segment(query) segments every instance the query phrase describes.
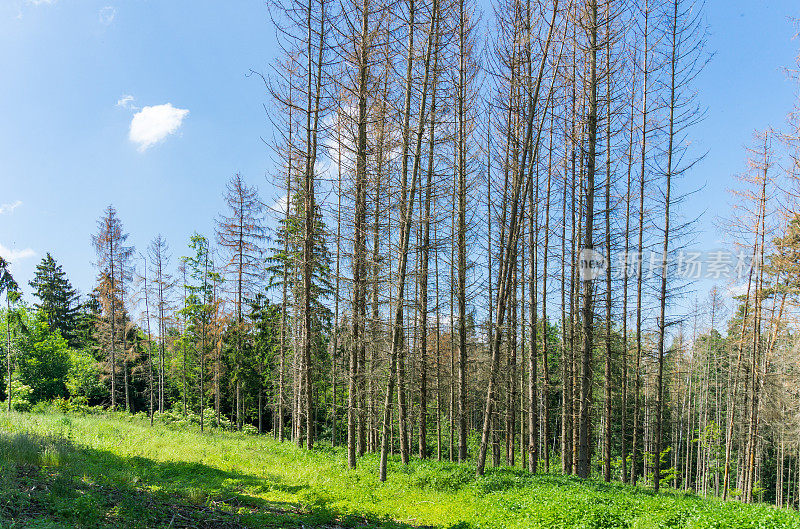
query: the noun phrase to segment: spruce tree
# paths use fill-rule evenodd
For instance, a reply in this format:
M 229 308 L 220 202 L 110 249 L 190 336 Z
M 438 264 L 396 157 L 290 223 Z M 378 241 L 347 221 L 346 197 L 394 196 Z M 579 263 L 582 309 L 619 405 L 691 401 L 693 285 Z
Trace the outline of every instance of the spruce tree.
M 34 289 L 33 294 L 39 301 L 34 304 L 35 308 L 43 313 L 51 331 L 59 330 L 72 348 L 80 347 L 79 330 L 80 323 L 78 318 L 79 302 L 79 295 L 73 287 L 62 268 L 49 252 L 37 266 L 34 277 L 28 284 Z

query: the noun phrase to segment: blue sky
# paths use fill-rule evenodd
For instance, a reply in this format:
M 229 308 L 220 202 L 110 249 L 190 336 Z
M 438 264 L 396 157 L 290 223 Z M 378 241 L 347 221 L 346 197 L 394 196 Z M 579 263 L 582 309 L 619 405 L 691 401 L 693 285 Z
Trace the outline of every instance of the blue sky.
M 265 178 L 272 166 L 270 151 L 262 141 L 271 131 L 262 105 L 268 101 L 261 79 L 247 76 L 250 69 L 264 71 L 277 51 L 265 1 L 109 0 L 2 0 L 0 8 L 0 253 L 12 256 L 14 273 L 26 288 L 36 262 L 50 250 L 82 293 L 91 289 L 95 275 L 90 236 L 103 209 L 113 202 L 136 248 L 142 251 L 157 232 L 167 237 L 176 260 L 194 230 L 211 235 L 226 180 L 237 171 L 262 190 L 265 202 L 278 197 Z M 781 69 L 792 65 L 800 45 L 789 17 L 800 15 L 796 1 L 709 0 L 705 10 L 711 29 L 709 49 L 717 53 L 698 82 L 701 103 L 708 107 L 708 118 L 694 132 L 699 146 L 710 154 L 688 177 L 687 187 L 706 187 L 684 211 L 691 216 L 703 212 L 696 247 L 720 247 L 713 218 L 726 214 L 731 175 L 744 167 L 744 146 L 755 129 L 782 125 L 795 100 L 795 88 Z M 140 110 L 141 114 L 131 138 L 131 121 Z
M 0 243 L 6 250 L 32 250 L 36 255 L 14 261 L 14 274 L 27 283 L 37 262 L 48 250 L 60 261 L 75 285 L 87 293 L 95 278 L 90 236 L 106 204 L 114 203 L 135 246 L 141 251 L 159 231 L 168 239 L 175 257 L 182 254 L 193 230 L 210 235 L 216 214 L 222 210 L 221 196 L 226 179 L 238 171 L 270 196 L 265 176 L 271 166 L 269 152 L 261 139 L 270 133 L 263 106 L 267 99 L 261 79 L 246 76 L 250 69 L 264 70 L 276 50 L 267 10 L 263 1 L 211 2 L 165 1 L 50 1 L 4 0 L 0 5 L 0 111 L 0 204 L 22 203 L 10 214 L 0 215 Z M 188 112 L 175 132 L 144 151 L 128 137 L 135 109 L 168 104 Z M 125 106 L 116 105 L 125 94 L 135 98 Z M 158 133 L 158 115 L 149 127 Z

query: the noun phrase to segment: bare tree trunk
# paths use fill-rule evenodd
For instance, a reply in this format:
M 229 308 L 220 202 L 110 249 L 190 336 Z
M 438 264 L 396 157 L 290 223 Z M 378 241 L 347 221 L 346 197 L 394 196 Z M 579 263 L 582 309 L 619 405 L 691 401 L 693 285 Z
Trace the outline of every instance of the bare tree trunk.
M 629 120 L 629 138 L 627 158 L 627 165 L 625 229 L 625 245 L 623 265 L 623 284 L 622 293 L 623 299 L 622 320 L 622 388 L 621 435 L 622 467 L 621 472 L 622 483 L 628 482 L 627 458 L 628 450 L 627 444 L 628 408 L 628 296 L 629 269 L 628 264 L 630 246 L 631 200 L 632 189 L 631 179 L 633 164 L 633 155 L 635 108 L 635 79 L 631 84 L 631 104 Z M 631 62 L 635 63 L 635 59 Z
M 305 214 L 303 240 L 303 301 L 302 360 L 305 389 L 306 449 L 312 449 L 314 441 L 314 421 L 312 367 L 311 360 L 311 303 L 314 260 L 316 203 L 315 198 L 315 168 L 317 156 L 317 142 L 322 84 L 322 68 L 326 27 L 325 0 L 320 0 L 319 7 L 320 17 L 317 49 L 316 66 L 314 62 L 312 47 L 312 9 L 309 1 L 307 20 L 307 59 L 308 79 L 306 129 L 306 165 L 304 173 L 304 204 Z
M 764 382 L 759 377 L 759 359 L 761 347 L 762 294 L 763 290 L 764 261 L 765 243 L 766 189 L 769 169 L 771 164 L 770 158 L 769 133 L 765 133 L 763 140 L 763 160 L 760 168 L 763 172 L 760 183 L 761 192 L 758 202 L 759 209 L 757 218 L 756 239 L 760 238 L 757 259 L 753 265 L 758 271 L 754 296 L 753 342 L 750 372 L 751 386 L 750 419 L 748 425 L 748 445 L 745 472 L 746 476 L 744 494 L 744 501 L 752 504 L 755 473 L 758 429 L 759 397 L 760 385 Z
M 458 194 L 458 287 L 457 291 L 458 303 L 459 327 L 458 400 L 459 444 L 458 459 L 461 463 L 467 459 L 467 420 L 466 416 L 467 388 L 466 372 L 467 356 L 466 301 L 466 175 L 467 171 L 465 150 L 466 146 L 465 102 L 466 78 L 466 36 L 467 24 L 464 0 L 459 0 L 458 4 L 459 14 L 459 64 L 457 94 L 457 168 L 458 180 L 457 184 Z
M 575 135 L 573 118 L 572 123 L 573 128 L 569 138 L 570 149 L 571 173 L 567 167 L 567 159 L 565 155 L 564 180 L 564 189 L 562 203 L 562 271 L 561 275 L 562 293 L 562 396 L 562 437 L 561 441 L 562 455 L 562 473 L 569 475 L 572 471 L 572 441 L 573 433 L 572 429 L 573 419 L 572 372 L 574 333 L 573 319 L 574 305 L 573 287 L 575 270 L 574 239 L 575 227 L 574 223 L 575 217 Z M 567 233 L 566 229 L 567 219 L 567 209 L 568 177 L 570 182 L 569 190 L 571 198 L 571 222 L 570 257 L 569 312 L 566 309 L 566 294 L 567 286 L 565 270 L 567 266 L 566 255 Z M 565 118 L 565 145 L 566 145 L 568 127 Z M 569 331 L 569 342 L 566 338 Z M 569 314 L 569 323 L 566 315 Z
M 727 425 L 726 430 L 726 441 L 724 465 L 723 492 L 723 501 L 727 500 L 727 496 L 730 480 L 730 463 L 736 402 L 736 398 L 739 378 L 739 373 L 741 369 L 746 324 L 748 315 L 753 275 L 753 269 L 751 266 L 748 275 L 748 283 L 743 312 L 738 348 L 737 352 L 736 367 L 733 378 L 733 386 L 730 399 Z M 758 246 L 758 240 L 756 236 L 753 245 L 753 249 L 752 258 L 755 259 L 756 253 Z
M 365 267 L 366 245 L 366 185 L 367 129 L 368 122 L 367 109 L 369 66 L 369 48 L 367 44 L 369 29 L 369 0 L 364 0 L 361 8 L 362 12 L 360 43 L 360 49 L 357 54 L 358 58 L 358 84 L 357 88 L 358 106 L 356 169 L 356 191 L 353 262 L 353 290 L 352 339 L 349 372 L 348 401 L 348 463 L 351 469 L 356 467 L 358 403 L 358 371 L 359 359 L 363 357 L 364 340 L 362 336 L 365 311 L 365 292 L 366 272 Z
M 151 336 L 150 321 L 149 302 L 147 276 L 147 258 L 144 257 L 143 277 L 144 283 L 145 305 L 145 315 L 147 332 L 148 348 L 148 356 L 149 388 L 149 407 L 148 411 L 151 427 L 153 424 L 154 398 L 154 382 L 152 360 Z
M 611 8 L 610 1 L 606 1 L 605 34 L 606 45 L 605 56 L 606 100 L 605 146 L 606 156 L 605 211 L 605 254 L 607 261 L 605 283 L 606 281 L 605 318 L 605 362 L 604 385 L 605 392 L 604 399 L 604 423 L 603 472 L 604 481 L 609 482 L 611 478 L 611 449 L 612 437 L 611 433 L 612 417 L 612 382 L 611 378 L 612 356 L 611 331 L 612 301 L 612 272 L 610 264 L 611 256 L 611 166 L 611 109 L 612 103 L 611 82 L 611 37 L 610 26 Z
M 202 334 L 200 354 L 200 385 L 199 392 L 200 424 L 201 434 L 204 430 L 205 389 L 205 363 L 207 338 L 208 312 L 208 305 L 214 301 L 213 298 L 216 293 L 214 289 L 211 301 L 208 299 L 207 288 L 205 288 L 209 277 L 208 263 L 208 251 L 205 251 L 203 287 L 203 300 L 204 304 L 202 318 Z M 259 431 L 260 429 L 260 420 L 259 422 Z
M 109 253 L 111 292 L 111 297 L 110 301 L 111 311 L 111 394 L 111 407 L 112 411 L 116 411 L 116 321 L 117 317 L 116 306 L 116 282 L 115 269 L 116 253 L 114 247 L 114 238 L 110 236 L 108 241 L 109 247 Z
M 548 289 L 547 291 L 550 224 L 550 210 L 551 184 L 553 168 L 553 115 L 551 114 L 550 120 L 548 165 L 545 204 L 544 244 L 543 249 L 542 284 L 542 365 L 544 379 L 542 387 L 543 415 L 544 457 L 545 471 L 549 473 L 550 469 L 550 421 L 549 392 L 550 386 L 549 363 L 549 325 L 547 313 L 547 305 Z
M 493 300 L 492 277 L 493 272 L 492 263 L 492 205 L 491 192 L 492 188 L 491 169 L 491 157 L 492 153 L 491 144 L 492 131 L 491 114 L 489 114 L 487 130 L 487 224 L 487 266 L 488 272 L 487 276 L 488 286 L 488 305 L 487 309 L 489 321 L 487 336 L 492 337 L 495 331 L 492 310 L 493 308 Z M 488 348 L 489 358 L 493 357 L 493 342 L 489 339 Z
M 441 353 L 441 334 L 440 317 L 439 278 L 438 237 L 434 243 L 435 286 L 436 298 L 436 340 L 435 345 L 436 367 L 436 396 L 437 418 L 437 460 L 442 462 L 443 458 L 442 433 L 442 392 Z
M 546 116 L 553 90 L 553 86 L 556 76 L 553 76 L 538 126 L 534 135 L 536 109 L 546 61 L 555 26 L 555 19 L 558 9 L 557 0 L 553 8 L 553 14 L 550 23 L 533 95 L 529 102 L 520 168 L 514 179 L 510 203 L 511 207 L 508 234 L 502 249 L 499 278 L 498 293 L 496 304 L 496 325 L 492 337 L 492 354 L 480 446 L 476 468 L 476 475 L 482 476 L 485 469 L 486 453 L 488 446 L 494 402 L 495 383 L 500 361 L 499 352 L 502 335 L 502 330 L 511 283 L 511 273 L 515 266 L 517 241 L 519 237 L 521 217 L 524 215 L 526 198 L 531 185 L 531 175 L 524 173 L 530 160 L 531 167 L 535 164 L 538 157 L 539 142 L 544 116 Z M 560 50 L 557 56 L 560 62 L 561 54 Z M 555 70 L 557 71 L 559 62 L 557 62 Z
M 593 293 L 592 282 L 584 278 L 583 285 L 582 329 L 582 351 L 580 397 L 579 446 L 578 457 L 578 477 L 588 478 L 591 470 L 590 451 L 592 390 L 593 340 L 593 314 L 592 303 Z M 590 12 L 587 30 L 589 34 L 589 93 L 587 125 L 588 137 L 586 204 L 583 249 L 593 250 L 595 175 L 597 128 L 597 73 L 596 69 L 598 45 L 597 40 L 597 0 L 590 0 L 588 8 Z
M 7 356 L 7 412 L 11 413 L 12 407 L 12 397 L 11 393 L 12 381 L 12 364 L 11 341 L 11 313 L 9 292 L 6 290 L 7 313 L 6 316 L 7 344 L 6 350 Z M 151 416 L 151 425 L 152 423 L 152 414 Z
M 451 201 L 450 246 L 449 289 L 449 356 L 450 360 L 449 371 L 449 459 L 451 462 L 456 460 L 455 434 L 456 412 L 455 379 L 455 321 L 454 317 L 455 311 L 455 264 L 456 216 L 456 188 L 453 186 Z
M 336 446 L 337 442 L 338 415 L 337 408 L 337 380 L 336 367 L 339 350 L 339 335 L 340 321 L 339 316 L 340 288 L 341 238 L 342 186 L 342 178 L 341 131 L 342 127 L 341 114 L 337 112 L 337 177 L 338 181 L 337 192 L 337 234 L 334 300 L 334 318 L 333 341 L 331 358 L 332 398 L 332 408 L 331 412 L 332 422 L 332 431 L 331 436 L 332 446 Z
M 433 182 L 436 114 L 436 94 L 438 71 L 438 53 L 434 55 L 433 72 L 433 77 L 431 89 L 431 106 L 429 124 L 429 135 L 427 177 L 425 193 L 421 258 L 421 271 L 419 280 L 420 298 L 420 320 L 421 325 L 420 340 L 420 396 L 418 454 L 421 459 L 427 458 L 427 421 L 428 405 L 427 401 L 428 339 L 428 287 L 429 279 L 431 207 Z M 434 30 L 438 36 L 439 31 L 437 19 Z
M 424 76 L 419 107 L 419 117 L 416 135 L 416 144 L 410 189 L 407 188 L 407 150 L 410 137 L 406 136 L 403 149 L 403 172 L 401 176 L 401 202 L 400 241 L 398 263 L 396 307 L 394 313 L 392 336 L 390 347 L 390 371 L 384 409 L 379 475 L 380 481 L 385 481 L 387 476 L 388 443 L 391 425 L 391 403 L 395 374 L 399 360 L 398 351 L 402 348 L 404 291 L 407 271 L 408 250 L 418 175 L 421 162 L 421 146 L 424 132 L 426 105 L 430 78 L 430 69 L 432 48 L 438 47 L 438 36 L 434 43 L 435 28 L 438 17 L 438 0 L 434 0 L 425 51 Z M 405 443 L 404 408 L 403 398 L 399 398 L 399 418 L 401 445 L 401 452 Z M 410 86 L 407 85 L 406 110 L 410 113 Z M 407 444 L 403 459 L 404 464 L 408 461 Z M 412 44 L 409 48 L 409 70 L 411 65 Z M 405 118 L 407 124 L 410 117 L 407 113 Z M 410 35 L 410 45 L 414 41 Z
M 514 466 L 514 459 L 516 448 L 515 436 L 516 430 L 517 378 L 517 337 L 518 333 L 517 324 L 517 305 L 519 266 L 515 263 L 512 275 L 510 290 L 510 300 L 508 304 L 508 316 L 509 320 L 508 329 L 509 336 L 508 341 L 507 375 L 507 394 L 505 430 L 506 438 L 506 465 Z
M 286 196 L 284 221 L 286 230 L 283 247 L 284 259 L 282 266 L 282 295 L 279 352 L 279 380 L 277 413 L 278 417 L 278 439 L 282 442 L 285 437 L 284 429 L 285 425 L 285 413 L 284 409 L 285 395 L 285 369 L 286 343 L 288 300 L 287 295 L 288 269 L 290 265 L 288 260 L 289 240 L 288 225 L 290 217 L 290 210 L 292 198 L 291 182 L 292 182 L 293 141 L 292 92 L 292 87 L 290 82 L 289 91 L 289 115 L 288 146 L 286 184 Z M 219 422 L 219 404 L 217 410 Z
M 636 485 L 639 474 L 639 456 L 641 412 L 640 399 L 641 374 L 640 370 L 642 351 L 642 299 L 644 236 L 644 217 L 645 175 L 647 160 L 648 107 L 649 55 L 648 41 L 649 35 L 649 0 L 645 0 L 644 10 L 643 53 L 643 66 L 642 119 L 639 200 L 639 219 L 638 233 L 637 272 L 636 329 L 636 352 L 634 376 L 634 417 L 631 462 L 631 483 Z
M 529 440 L 528 445 L 528 471 L 535 474 L 538 468 L 539 452 L 538 363 L 538 302 L 537 298 L 538 278 L 538 269 L 537 256 L 539 224 L 538 213 L 538 174 L 537 172 L 535 188 L 531 188 L 529 198 L 530 202 L 529 207 L 530 223 L 529 227 L 530 275 L 531 280 L 529 285 L 530 307 L 530 333 L 528 394 L 530 411 L 528 429 Z

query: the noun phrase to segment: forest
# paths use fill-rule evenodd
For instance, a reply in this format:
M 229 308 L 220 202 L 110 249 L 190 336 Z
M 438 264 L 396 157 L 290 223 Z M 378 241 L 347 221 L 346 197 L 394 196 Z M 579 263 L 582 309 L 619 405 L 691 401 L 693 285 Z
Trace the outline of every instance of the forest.
M 150 425 L 179 424 L 210 436 L 241 432 L 296 445 L 296 458 L 314 458 L 324 447 L 341 448 L 347 467 L 388 482 L 432 459 L 478 479 L 502 467 L 519 475 L 573 476 L 588 483 L 609 482 L 793 509 L 800 507 L 800 344 L 796 320 L 800 285 L 800 99 L 781 128 L 754 131 L 738 174 L 730 175 L 730 213 L 716 220 L 724 244 L 717 249 L 697 246 L 697 220 L 686 206 L 712 200 L 703 190 L 697 128 L 707 111 L 698 98 L 698 80 L 713 57 L 701 0 L 492 0 L 489 23 L 476 0 L 272 0 L 267 7 L 281 54 L 266 70 L 249 72 L 260 83 L 271 135 L 263 138 L 274 169 L 261 187 L 239 173 L 217 178 L 225 203 L 212 231 L 174 242 L 155 232 L 145 249 L 132 246 L 121 213 L 112 205 L 98 212 L 95 233 L 78 235 L 96 279 L 93 290 L 79 295 L 56 257 L 47 252 L 27 285 L 15 279 L 10 261 L 0 257 L 2 401 L 11 418 L 41 413 L 130 415 Z M 258 188 L 280 189 L 277 203 Z M 796 64 L 784 66 L 798 88 Z

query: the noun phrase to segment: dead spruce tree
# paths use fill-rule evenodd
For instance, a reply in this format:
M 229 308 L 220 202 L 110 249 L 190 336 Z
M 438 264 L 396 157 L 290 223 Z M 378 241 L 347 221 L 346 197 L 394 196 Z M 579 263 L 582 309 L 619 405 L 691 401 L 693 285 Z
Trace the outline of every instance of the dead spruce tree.
M 99 273 L 97 291 L 103 314 L 98 322 L 98 330 L 101 335 L 100 341 L 105 347 L 108 354 L 111 380 L 111 408 L 115 411 L 117 403 L 117 388 L 118 346 L 124 333 L 126 313 L 124 302 L 124 292 L 130 271 L 130 260 L 135 248 L 126 245 L 128 235 L 125 231 L 114 207 L 109 205 L 97 223 L 98 229 L 92 240 L 97 256 L 96 265 Z M 125 390 L 127 395 L 127 372 L 125 376 L 126 384 Z M 126 398 L 126 408 L 130 404 Z
M 172 295 L 172 291 L 175 285 L 175 281 L 169 271 L 171 258 L 168 245 L 164 237 L 159 234 L 151 242 L 147 250 L 150 269 L 150 284 L 151 292 L 149 296 L 153 299 L 157 326 L 158 367 L 157 371 L 158 381 L 158 411 L 163 413 L 165 402 L 165 371 L 167 332 L 172 319 L 174 309 Z
M 264 230 L 262 216 L 262 205 L 256 188 L 247 185 L 240 174 L 236 173 L 226 185 L 226 191 L 224 196 L 227 209 L 217 220 L 216 236 L 217 242 L 227 253 L 223 268 L 231 286 L 236 320 L 236 354 L 234 364 L 236 425 L 240 429 L 242 425 L 243 413 L 241 391 L 241 364 L 243 353 L 244 326 L 243 307 L 247 297 L 254 292 L 261 279 L 261 261 L 263 250 Z

